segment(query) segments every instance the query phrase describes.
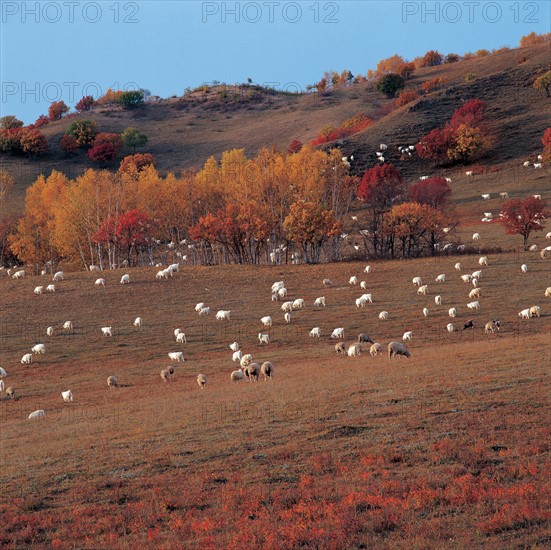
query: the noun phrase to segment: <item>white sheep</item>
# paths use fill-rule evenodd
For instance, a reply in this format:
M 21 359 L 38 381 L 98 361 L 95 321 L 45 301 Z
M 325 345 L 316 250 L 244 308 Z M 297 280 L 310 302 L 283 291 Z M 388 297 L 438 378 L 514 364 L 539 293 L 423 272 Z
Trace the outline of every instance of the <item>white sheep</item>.
M 538 251 L 538 245 L 536 244 L 534 244 L 529 247 L 529 251 L 534 252 Z
M 202 374 L 198 374 L 196 378 L 196 380 L 200 388 L 203 390 L 207 384 L 208 380 L 208 378 L 206 375 Z
M 28 419 L 32 420 L 42 418 L 46 417 L 45 416 L 45 411 L 41 409 L 39 410 L 37 410 L 29 414 Z
M 361 281 L 360 284 L 360 288 L 363 289 L 367 289 L 367 282 L 365 281 Z
M 546 239 L 551 239 L 551 232 L 548 232 L 545 236 Z
M 261 375 L 262 373 L 264 377 L 264 381 L 267 381 L 268 379 L 272 380 L 274 375 L 274 368 L 273 364 L 269 361 L 265 361 L 261 366 L 260 369 Z
M 383 350 L 383 346 L 379 343 L 375 343 L 371 345 L 370 350 L 370 355 L 372 356 L 376 356 L 380 354 Z
M 0 392 L 3 392 L 5 389 L 5 384 L 4 380 L 1 380 L 0 378 Z
M 413 285 L 417 286 L 419 287 L 423 285 L 421 277 L 414 277 L 412 280 Z
M 461 264 L 460 262 L 456 262 L 454 266 L 457 271 L 460 271 L 461 269 Z
M 98 266 L 94 265 L 90 265 L 89 267 L 89 271 L 100 271 L 100 268 Z
M 239 345 L 237 341 L 234 341 L 233 343 L 229 345 L 230 349 L 234 352 L 238 351 L 240 349 Z
M 388 148 L 386 144 L 382 143 L 381 143 L 379 147 L 380 150 L 383 151 L 387 150 L 387 148 Z
M 330 338 L 335 339 L 343 339 L 344 337 L 344 327 L 339 327 L 334 329 L 330 337 Z
M 323 285 L 326 286 L 332 286 L 333 284 L 331 280 L 327 278 L 323 280 Z
M 136 317 L 133 323 L 134 326 L 138 328 L 141 328 L 143 323 L 143 321 L 141 317 Z
M 31 353 L 24 354 L 21 360 L 21 364 L 32 364 L 33 360 L 33 357 Z
M 284 288 L 285 284 L 284 285 L 284 281 L 273 282 L 271 289 L 272 292 L 276 292 L 280 290 L 278 289 Z
M 449 309 L 448 313 L 449 317 L 455 318 L 457 315 L 457 309 L 454 307 L 453 307 Z
M 1 367 L 0 368 L 0 377 L 7 377 L 8 375 L 7 371 L 5 371 L 5 369 Z
M 210 307 L 202 307 L 198 313 L 199 316 L 208 315 L 210 315 L 211 309 L 210 311 Z
M 46 332 L 47 336 L 53 336 L 54 332 L 54 328 L 52 326 L 48 326 L 50 327 L 47 327 Z
M 41 294 L 42 294 L 44 286 L 38 286 L 36 287 L 35 287 L 33 292 L 38 295 Z
M 473 233 L 472 238 L 473 241 L 479 241 L 480 239 L 481 238 L 479 233 Z
M 413 335 L 413 331 L 406 331 L 403 335 L 402 340 L 406 341 L 407 340 L 411 340 Z
M 481 278 L 482 272 L 481 270 L 476 270 L 478 271 L 474 271 L 471 275 L 471 283 L 473 278 L 479 279 Z
M 286 323 L 290 323 L 291 321 L 291 314 L 289 312 L 285 312 L 287 313 L 284 313 L 284 319 Z
M 442 299 L 441 295 L 436 295 L 434 299 L 436 305 L 441 305 L 442 303 Z
M 183 352 L 179 351 L 180 352 L 168 352 L 168 355 L 171 361 L 181 362 L 185 362 L 184 356 Z
M 482 194 L 481 196 L 483 200 L 489 200 L 490 198 L 490 194 Z
M 294 300 L 292 305 L 293 309 L 301 309 L 305 307 L 305 300 L 301 298 Z
M 508 199 L 509 197 L 508 192 L 500 192 L 500 198 L 504 199 Z
M 288 294 L 288 289 L 284 287 L 281 287 L 277 292 L 279 297 L 281 298 L 285 298 Z
M 347 355 L 350 357 L 359 356 L 363 350 L 363 346 L 361 343 L 357 343 L 352 345 L 348 348 Z
M 179 343 L 187 343 L 187 341 L 185 333 L 181 332 L 176 336 L 176 342 Z
M 129 284 L 130 282 L 130 275 L 128 274 L 124 274 L 121 278 L 120 280 L 120 284 Z
M 472 276 L 471 274 L 464 274 L 460 276 L 463 282 L 467 283 L 471 282 Z
M 55 273 L 52 279 L 53 282 L 59 282 L 63 280 L 64 278 L 64 272 L 60 271 Z
M 351 278 L 350 276 L 349 283 L 351 285 L 356 285 L 358 284 L 358 280 L 357 276 L 352 276 Z
M 160 376 L 163 381 L 163 383 L 167 383 L 171 376 L 171 369 L 173 373 L 173 370 L 172 367 L 165 369 L 161 369 Z
M 319 327 L 315 327 L 309 332 L 309 336 L 313 338 L 320 338 L 321 336 L 321 328 Z
M 105 286 L 105 279 L 103 278 L 98 278 L 97 280 L 96 278 L 95 285 L 98 286 Z
M 258 339 L 260 344 L 268 344 L 270 339 L 269 334 L 262 333 L 258 333 Z
M 55 285 L 53 284 L 49 284 L 48 286 L 47 284 L 46 290 L 49 292 L 55 292 L 56 290 Z
M 355 300 L 356 306 L 358 308 L 362 308 L 366 306 L 367 301 L 365 298 L 361 297 Z
M 422 312 L 423 312 L 424 317 L 428 317 L 429 313 L 429 312 L 428 308 L 423 308 Z
M 476 299 L 480 299 L 481 295 L 481 289 L 479 288 L 475 288 L 471 290 L 469 294 L 469 298 L 473 300 Z
M 448 333 L 449 332 L 454 332 L 455 328 L 453 324 L 452 323 L 448 323 L 446 328 L 447 328 Z
M 282 304 L 281 309 L 285 312 L 291 312 L 293 309 L 293 302 L 291 301 L 287 301 Z
M 526 161 L 523 163 L 523 167 L 529 167 L 531 163 L 530 161 Z
M 242 370 L 236 370 L 231 372 L 230 376 L 230 380 L 237 383 L 243 381 L 244 379 L 244 374 Z
M 277 292 L 273 293 L 272 292 L 271 300 L 274 302 L 278 302 L 279 300 L 279 296 Z
M 478 284 L 478 277 L 477 279 L 476 277 L 471 279 L 472 286 L 476 288 Z
M 238 351 L 233 352 L 232 357 L 232 361 L 235 362 L 240 362 L 243 356 L 243 355 L 241 350 L 236 350 Z
M 231 311 L 229 310 L 219 310 L 216 314 L 215 319 L 218 320 L 230 320 L 230 315 Z
M 102 327 L 101 330 L 103 335 L 106 336 L 112 336 L 112 327 Z
M 547 287 L 544 293 L 544 296 L 549 298 L 550 296 L 551 298 L 551 287 Z
M 70 389 L 66 391 L 62 391 L 61 394 L 62 398 L 64 402 L 73 402 L 73 395 Z
M 532 306 L 529 311 L 530 315 L 530 317 L 540 317 L 540 312 L 541 310 L 539 306 Z
M 198 313 L 204 308 L 205 304 L 204 302 L 199 302 L 201 303 L 197 303 L 194 309 Z
M 485 331 L 485 334 L 492 334 L 499 330 L 500 326 L 500 322 L 495 320 L 493 320 L 486 323 L 484 331 Z
M 325 297 L 323 296 L 321 297 L 319 297 L 315 300 L 313 305 L 316 306 L 321 307 L 321 306 L 325 307 L 326 305 Z
M 468 177 L 474 177 L 474 172 L 472 171 L 466 171 L 465 174 Z
M 372 298 L 372 294 L 370 293 L 366 293 L 359 297 L 367 302 L 372 303 L 373 303 Z
M 435 282 L 445 283 L 446 278 L 445 274 L 441 274 L 436 277 Z
M 381 311 L 379 314 L 378 318 L 381 320 L 387 320 L 389 316 L 389 313 L 386 311 Z
M 32 353 L 35 354 L 45 354 L 46 350 L 46 346 L 43 344 L 37 344 L 31 348 Z
M 240 360 L 240 366 L 242 367 L 246 367 L 250 365 L 252 363 L 253 359 L 252 354 L 244 354 Z
M 467 308 L 473 310 L 479 310 L 480 308 L 480 302 L 478 301 L 472 301 L 467 304 Z
M 521 319 L 529 319 L 530 317 L 530 307 L 519 312 L 518 315 Z
M 20 279 L 25 277 L 25 272 L 24 270 L 21 270 L 16 272 L 12 275 L 13 280 L 14 279 Z M 9 275 L 9 271 L 8 269 L 8 273 Z
M 488 258 L 485 256 L 483 256 L 479 258 L 479 262 L 478 262 L 480 266 L 488 266 Z
M 399 357 L 404 356 L 408 358 L 410 357 L 410 353 L 404 343 L 398 342 L 392 342 L 388 344 L 388 349 L 389 361 L 394 357 Z
M 344 355 L 346 352 L 346 346 L 344 342 L 340 342 L 336 344 L 335 345 L 334 347 L 337 354 L 338 355 Z
M 542 169 L 542 163 L 540 162 L 538 163 L 534 163 L 534 165 L 533 165 L 535 169 Z M 541 198 L 540 196 L 539 198 Z
M 370 265 L 368 265 L 364 268 L 364 272 L 367 273 L 371 273 L 372 271 L 372 269 Z
M 170 271 L 168 269 L 164 269 L 159 271 L 158 271 L 155 276 L 157 280 L 163 279 L 168 280 L 168 276 L 169 274 L 172 275 L 172 272 L 168 272 Z
M 260 319 L 263 326 L 266 326 L 271 327 L 272 325 L 272 320 L 271 316 L 265 316 Z
M 260 368 L 258 364 L 256 363 L 251 363 L 244 369 L 244 373 L 246 377 L 248 382 L 257 382 L 260 372 Z
M 417 294 L 422 295 L 428 295 L 429 291 L 428 290 L 428 285 L 423 285 L 419 287 L 417 291 Z
M 521 267 L 522 274 L 523 273 L 527 273 L 528 271 L 528 266 L 526 264 L 522 264 Z

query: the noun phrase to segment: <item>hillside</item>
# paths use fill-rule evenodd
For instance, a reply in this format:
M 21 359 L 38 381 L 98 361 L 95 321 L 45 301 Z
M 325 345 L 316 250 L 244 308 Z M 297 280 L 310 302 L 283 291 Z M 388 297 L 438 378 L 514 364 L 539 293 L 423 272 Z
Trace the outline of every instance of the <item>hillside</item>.
M 373 162 L 376 147 L 382 142 L 392 145 L 388 160 L 395 161 L 396 145 L 416 143 L 420 137 L 436 126 L 443 124 L 463 99 L 478 98 L 488 102 L 487 114 L 493 126 L 495 148 L 484 163 L 516 165 L 530 155 L 539 152 L 541 135 L 548 124 L 547 110 L 550 102 L 544 94 L 531 88 L 535 75 L 549 67 L 549 50 L 548 45 L 500 52 L 489 56 L 440 66 L 418 69 L 408 86 L 416 88 L 425 81 L 440 77 L 446 81 L 443 88 L 381 118 L 390 103 L 370 82 L 339 90 L 327 96 L 316 94 L 295 95 L 264 90 L 256 86 L 224 89 L 214 87 L 207 93 L 197 93 L 181 98 L 164 99 L 129 112 L 113 107 L 97 108 L 85 116 L 97 123 L 101 131 L 120 132 L 129 126 L 135 126 L 149 137 L 149 143 L 143 150 L 155 154 L 161 173 L 200 168 L 210 155 L 220 156 L 223 150 L 243 147 L 248 155 L 253 155 L 262 147 L 272 145 L 284 151 L 292 139 L 296 138 L 305 143 L 313 139 L 322 128 L 332 124 L 336 126 L 357 113 L 361 112 L 378 121 L 362 133 L 335 144 L 343 148 L 344 153 L 355 155 L 354 172 L 360 173 Z M 49 174 L 54 168 L 74 177 L 93 164 L 81 151 L 75 158 L 66 158 L 58 144 L 67 127 L 77 115 L 72 115 L 42 128 L 51 145 L 51 151 L 38 161 L 1 156 L 2 166 L 16 178 L 16 184 L 4 212 L 20 212 L 25 189 L 41 172 Z M 398 163 L 404 176 L 414 178 L 431 166 L 415 158 L 406 163 Z M 475 79 L 466 83 L 465 76 L 471 72 Z M 118 162 L 109 167 L 116 169 Z

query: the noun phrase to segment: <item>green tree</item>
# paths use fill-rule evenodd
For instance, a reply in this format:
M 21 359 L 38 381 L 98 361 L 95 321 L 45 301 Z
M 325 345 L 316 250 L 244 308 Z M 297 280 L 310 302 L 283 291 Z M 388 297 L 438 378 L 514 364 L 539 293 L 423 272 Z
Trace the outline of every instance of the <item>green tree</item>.
M 535 90 L 545 90 L 547 97 L 550 97 L 551 79 L 551 71 L 548 71 L 542 75 L 535 80 L 534 85 Z
M 121 93 L 118 100 L 121 105 L 127 110 L 133 109 L 140 105 L 144 103 L 144 92 L 139 90 L 137 91 L 129 91 Z
M 377 84 L 377 89 L 388 97 L 391 98 L 395 97 L 398 90 L 404 88 L 405 84 L 405 79 L 401 76 L 394 73 L 390 73 L 380 78 Z
M 79 146 L 90 145 L 95 139 L 97 132 L 97 127 L 94 121 L 83 119 L 79 119 L 71 123 L 66 132 L 66 134 L 75 138 Z
M 12 115 L 8 115 L 1 118 L 0 119 L 0 128 L 8 130 L 8 129 L 19 128 L 23 126 L 23 122 Z
M 147 144 L 148 140 L 147 136 L 134 127 L 127 127 L 121 135 L 125 146 L 132 147 L 135 152 L 137 147 L 141 147 Z

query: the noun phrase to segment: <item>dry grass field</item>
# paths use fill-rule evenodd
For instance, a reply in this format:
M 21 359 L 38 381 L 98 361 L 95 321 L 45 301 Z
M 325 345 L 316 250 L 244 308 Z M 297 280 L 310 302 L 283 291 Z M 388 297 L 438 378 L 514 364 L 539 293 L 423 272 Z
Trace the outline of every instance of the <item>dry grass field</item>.
M 0 545 L 4 548 L 148 548 L 544 548 L 549 546 L 549 420 L 550 308 L 543 291 L 550 285 L 549 261 L 529 253 L 489 254 L 489 266 L 482 268 L 480 311 L 470 312 L 466 307 L 471 287 L 458 276 L 478 269 L 478 255 L 407 261 L 371 262 L 372 273 L 362 274 L 365 263 L 306 266 L 184 268 L 168 281 L 155 281 L 155 268 L 131 270 L 131 284 L 119 285 L 121 270 L 104 272 L 106 287 L 96 287 L 94 273 L 69 273 L 52 294 L 33 295 L 33 289 L 44 277 L 1 278 L 1 366 L 9 373 L 4 382 L 17 388 L 17 401 L 0 400 Z M 385 356 L 337 357 L 330 334 L 334 327 L 344 327 L 347 345 L 363 331 L 385 346 L 412 329 L 411 358 L 391 361 Z M 274 381 L 236 384 L 229 381 L 233 365 L 229 344 L 235 340 L 260 363 L 268 359 L 276 365 Z M 290 299 L 305 298 L 306 308 L 293 312 L 290 325 L 284 322 L 280 305 L 270 301 L 270 284 L 284 279 Z M 359 310 L 353 301 L 364 291 L 347 283 L 352 274 L 366 281 L 374 302 Z M 167 352 L 183 350 L 187 361 L 175 364 L 175 378 L 165 385 L 158 374 L 169 365 Z M 22 355 L 38 342 L 46 343 L 46 354 L 35 356 L 32 366 L 19 364 Z M 517 311 L 540 304 L 542 317 L 520 321 Z M 429 296 L 418 296 L 410 279 L 420 275 L 429 286 Z M 483 325 L 494 317 L 504 323 L 499 334 L 485 335 Z M 198 318 L 193 306 L 202 300 L 214 311 L 209 318 Z M 231 322 L 214 320 L 217 309 L 232 310 Z M 187 335 L 187 344 L 177 344 L 172 332 L 179 326 Z M 38 408 L 47 411 L 44 420 L 28 421 L 27 415 Z M 194 379 L 199 372 L 208 375 L 207 389 L 201 390 Z M 269 331 L 272 342 L 260 347 L 256 334 Z M 110 390 L 105 382 L 108 375 L 116 375 L 121 387 Z M 319 343 L 307 335 L 314 325 L 323 329 Z M 259 322 L 263 315 L 272 315 L 275 324 L 268 330 Z M 74 403 L 63 403 L 59 392 L 72 389 Z M 313 308 L 317 296 L 326 296 L 326 308 Z M 113 337 L 103 337 L 101 326 L 113 326 Z M 141 330 L 131 325 L 138 314 L 145 320 Z M 474 330 L 460 330 L 466 320 L 474 319 Z M 65 320 L 73 321 L 74 331 L 60 330 Z M 376 318 L 383 308 L 391 314 L 386 322 Z M 440 272 L 448 275 L 445 284 L 433 282 Z M 450 320 L 460 329 L 456 333 L 445 332 Z M 454 305 L 460 312 L 453 320 L 446 313 Z M 327 276 L 335 283 L 330 289 L 321 284 Z M 48 325 L 56 327 L 52 338 L 45 336 Z M 434 295 L 442 295 L 442 306 L 435 306 Z M 462 272 L 453 270 L 455 261 L 462 261 Z M 529 264 L 528 274 L 519 271 L 522 262 Z M 420 311 L 425 305 L 431 312 L 425 319 Z

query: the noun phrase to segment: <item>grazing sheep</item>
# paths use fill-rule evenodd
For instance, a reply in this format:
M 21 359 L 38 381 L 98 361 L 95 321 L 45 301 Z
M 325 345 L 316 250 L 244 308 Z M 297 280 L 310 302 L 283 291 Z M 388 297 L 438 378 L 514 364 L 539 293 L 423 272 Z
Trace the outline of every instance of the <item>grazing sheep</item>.
M 340 339 L 344 338 L 344 327 L 340 327 L 334 329 L 330 337 L 330 338 L 335 339 Z
M 362 353 L 363 349 L 363 345 L 361 343 L 357 343 L 350 346 L 346 354 L 350 357 L 358 356 Z
M 402 340 L 406 341 L 407 340 L 411 340 L 413 335 L 413 331 L 408 331 L 403 334 Z
M 268 379 L 273 380 L 274 371 L 274 367 L 272 363 L 269 361 L 265 361 L 261 366 L 260 371 L 264 376 L 264 381 L 267 381 Z
M 278 292 L 280 289 L 285 287 L 284 281 L 273 282 L 271 289 L 272 292 Z
M 187 341 L 185 333 L 181 332 L 176 336 L 176 342 L 179 343 L 187 343 Z
M 472 240 L 475 241 L 479 241 L 480 239 L 481 238 L 479 233 L 474 233 L 472 236 Z
M 169 273 L 172 277 L 172 272 L 167 269 L 164 269 L 157 272 L 155 278 L 161 280 L 159 279 L 163 279 L 168 280 L 168 277 Z
M 211 309 L 210 311 L 210 307 L 202 307 L 198 313 L 199 316 L 208 315 L 210 315 Z
M 29 414 L 28 419 L 32 420 L 45 417 L 45 411 L 40 409 L 41 410 L 37 410 Z
M 420 287 L 423 285 L 421 277 L 414 277 L 412 280 L 413 285 Z
M 129 284 L 130 282 L 130 278 L 129 274 L 125 274 L 121 277 L 120 284 Z
M 530 315 L 530 317 L 540 317 L 540 312 L 541 310 L 539 306 L 532 306 L 529 311 Z
M 32 364 L 33 360 L 33 357 L 31 353 L 24 354 L 21 360 L 21 364 Z
M 326 306 L 325 297 L 323 296 L 321 297 L 319 297 L 315 300 L 313 305 L 316 306 L 321 307 L 321 306 L 325 307 Z
M 387 320 L 389 316 L 389 313 L 386 311 L 381 311 L 379 314 L 378 318 L 381 320 Z
M 481 196 L 483 200 L 489 200 L 490 198 L 490 194 L 482 194 Z
M 15 272 L 12 276 L 13 279 L 17 279 L 24 278 L 25 276 L 25 272 L 24 270 L 20 270 L 20 271 Z M 9 271 L 8 269 L 8 273 L 9 275 Z
M 428 308 L 423 308 L 422 312 L 423 312 L 424 317 L 428 317 L 429 313 L 429 312 Z
M 90 265 L 89 267 L 89 271 L 100 271 L 100 268 L 98 266 L 94 265 Z
M 481 289 L 479 288 L 475 288 L 470 291 L 469 296 L 470 299 L 479 299 L 481 296 Z
M 185 362 L 184 356 L 183 352 L 179 351 L 180 352 L 168 352 L 168 355 L 171 361 L 181 362 Z
M 544 296 L 549 298 L 550 296 L 551 298 L 551 287 L 547 287 L 544 293 Z
M 232 357 L 232 361 L 235 362 L 240 362 L 243 356 L 243 355 L 241 350 L 236 350 L 238 351 L 233 352 Z
M 540 256 L 542 259 L 546 259 L 549 247 L 546 247 L 540 251 Z
M 372 270 L 371 266 L 368 265 L 364 268 L 364 272 L 367 273 L 371 273 L 372 271 Z
M 534 244 L 529 247 L 529 251 L 534 252 L 538 251 L 538 245 L 536 244 Z
M 531 163 L 529 162 L 531 161 L 526 161 L 523 163 L 523 167 L 529 167 Z
M 499 320 L 492 320 L 488 322 L 487 322 L 484 330 L 486 334 L 492 333 L 492 334 L 497 331 L 499 331 L 501 324 Z
M 205 304 L 206 303 L 201 302 L 199 303 L 197 303 L 194 309 L 198 313 L 204 308 Z
M 240 382 L 244 380 L 244 374 L 242 370 L 236 370 L 231 372 L 230 379 L 232 382 L 236 382 L 236 383 Z
M 454 307 L 453 307 L 449 309 L 448 313 L 449 317 L 455 318 L 457 315 L 457 309 Z
M 435 282 L 445 283 L 446 278 L 445 274 L 441 274 L 436 277 Z
M 528 266 L 526 264 L 522 264 L 521 267 L 522 274 L 523 273 L 527 273 L 528 269 Z
M 234 352 L 238 351 L 239 349 L 239 345 L 237 341 L 234 341 L 233 343 L 229 345 L 230 349 Z
M 279 295 L 276 291 L 275 293 L 272 293 L 271 300 L 274 302 L 278 302 L 279 300 Z
M 252 363 L 253 359 L 252 355 L 250 354 L 245 354 L 247 355 L 243 355 L 240 361 L 240 366 L 242 367 L 246 367 Z
M 372 294 L 370 293 L 365 293 L 360 297 L 361 299 L 367 301 L 365 302 L 373 303 L 372 298 Z
M 38 286 L 36 287 L 35 287 L 33 292 L 38 295 L 38 294 L 42 294 L 44 286 Z
M 467 283 L 471 282 L 472 276 L 469 274 L 460 275 L 463 282 Z
M 116 377 L 112 375 L 107 378 L 107 384 L 110 389 L 118 387 L 118 381 Z
M 1 367 L 0 368 L 0 377 L 4 377 L 8 376 L 7 370 L 6 372 L 5 369 Z
M 52 279 L 53 282 L 58 282 L 63 280 L 64 278 L 64 272 L 60 271 L 55 273 Z
M 46 290 L 49 292 L 54 292 L 56 291 L 55 286 L 54 284 L 49 284 L 48 286 L 47 284 Z
M 162 369 L 160 373 L 160 376 L 164 383 L 165 383 L 170 379 L 171 373 L 169 369 Z
M 485 256 L 483 256 L 479 258 L 479 262 L 478 262 L 480 266 L 488 266 L 488 258 Z
M 281 288 L 277 291 L 280 298 L 283 298 L 287 296 L 288 295 L 288 291 L 287 288 L 283 287 L 284 288 Z
M 538 163 L 534 163 L 534 169 L 542 169 L 542 163 L 540 162 Z M 535 198 L 540 198 L 541 200 L 541 196 L 539 195 L 534 195 Z
M 471 319 L 464 324 L 463 329 L 464 330 L 470 329 L 474 328 L 474 321 Z
M 500 198 L 504 199 L 508 199 L 509 197 L 508 192 L 500 192 Z
M 339 342 L 339 343 L 335 345 L 335 350 L 337 354 L 344 354 L 346 353 L 346 349 L 345 342 Z
M 61 394 L 62 398 L 64 402 L 73 402 L 73 395 L 70 389 L 66 391 L 62 391 Z
M 202 374 L 198 374 L 196 380 L 198 384 L 201 389 L 204 389 L 208 381 L 208 377 L 206 375 Z
M 259 344 L 268 344 L 270 339 L 269 334 L 258 333 L 258 336 Z
M 358 280 L 357 276 L 352 276 L 351 278 L 350 276 L 349 283 L 351 285 L 356 285 L 358 284 Z
M 141 317 L 137 317 L 134 321 L 133 325 L 138 328 L 141 328 L 143 323 L 143 321 Z
M 46 348 L 44 344 L 37 344 L 31 348 L 32 353 L 35 354 L 45 354 L 46 350 Z
M 291 312 L 293 309 L 293 302 L 291 301 L 287 301 L 282 304 L 281 309 L 285 312 Z
M 436 305 L 440 305 L 442 304 L 442 300 L 441 295 L 436 295 L 434 299 Z
M 526 309 L 525 309 L 519 312 L 518 315 L 521 319 L 529 319 L 530 317 L 530 308 Z
M 309 336 L 313 338 L 320 338 L 321 336 L 321 331 L 320 327 L 315 327 L 309 332 Z
M 271 327 L 272 325 L 272 320 L 271 316 L 265 316 L 260 319 L 263 326 L 266 326 Z
M 248 382 L 258 382 L 258 380 L 260 372 L 260 368 L 258 364 L 256 363 L 250 363 L 244 370 L 245 377 L 246 377 Z
M 373 344 L 374 343 L 368 335 L 364 333 L 360 333 L 358 337 L 358 343 L 369 343 Z
M 16 396 L 16 392 L 15 387 L 9 386 L 6 390 L 6 399 L 8 399 L 15 400 Z
M 398 357 L 404 356 L 408 358 L 410 357 L 410 353 L 407 348 L 403 343 L 399 342 L 391 342 L 388 346 L 388 350 L 389 360 L 391 360 L 393 356 Z
M 112 327 L 102 327 L 101 330 L 103 335 L 106 336 L 112 336 Z
M 476 288 L 478 284 L 478 278 L 474 277 L 476 278 L 472 278 L 471 280 L 472 286 Z
M 363 308 L 367 304 L 367 300 L 363 297 L 362 297 L 355 299 L 356 307 L 359 308 Z
M 417 291 L 417 294 L 422 295 L 428 295 L 429 291 L 428 290 L 428 285 L 423 285 L 419 287 Z
M 286 323 L 290 323 L 291 321 L 291 314 L 288 312 L 287 311 L 284 315 L 284 319 Z
M 230 315 L 231 311 L 229 310 L 219 310 L 216 314 L 215 319 L 218 320 L 230 320 Z
M 376 356 L 380 354 L 383 350 L 383 346 L 379 343 L 375 343 L 371 345 L 370 350 L 370 355 L 372 356 Z
M 46 332 L 48 337 L 49 336 L 53 336 L 54 332 L 54 328 L 52 326 L 48 326 Z
M 462 263 L 458 262 L 454 264 L 456 265 L 454 266 L 457 271 L 460 271 L 461 269 L 461 264 Z
M 363 289 L 367 289 L 367 282 L 365 281 L 361 281 L 360 284 L 360 288 Z
M 467 304 L 467 308 L 473 310 L 478 310 L 480 309 L 480 305 L 479 301 L 474 301 Z
M 448 323 L 446 328 L 447 328 L 448 333 L 449 332 L 454 332 L 455 328 L 453 324 L 452 323 Z
M 304 299 L 300 298 L 295 300 L 294 300 L 292 304 L 293 309 L 301 309 L 305 307 L 305 303 Z
M 97 280 L 96 278 L 95 285 L 98 286 L 105 286 L 105 279 L 103 278 L 98 278 Z
M 333 284 L 331 280 L 327 278 L 323 280 L 323 285 L 326 286 L 332 286 Z

